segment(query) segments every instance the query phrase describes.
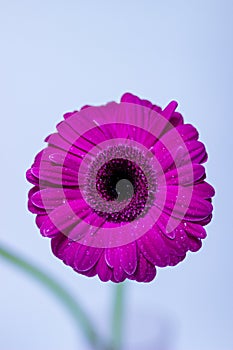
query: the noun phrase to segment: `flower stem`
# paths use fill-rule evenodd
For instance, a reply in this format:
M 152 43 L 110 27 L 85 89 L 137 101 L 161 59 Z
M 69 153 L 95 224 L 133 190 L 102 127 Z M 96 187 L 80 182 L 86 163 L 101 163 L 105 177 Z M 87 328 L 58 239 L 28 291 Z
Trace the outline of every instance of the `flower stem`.
M 122 345 L 122 329 L 123 323 L 122 325 L 123 319 L 123 309 L 124 305 L 123 298 L 124 287 L 123 283 L 120 283 L 116 285 L 115 296 L 115 301 L 113 310 L 112 329 L 112 340 L 111 344 L 113 350 L 120 350 Z
M 77 302 L 73 296 L 57 281 L 51 276 L 39 268 L 29 262 L 23 258 L 12 252 L 1 244 L 0 247 L 0 255 L 6 260 L 16 266 L 39 282 L 57 297 L 67 309 L 74 319 L 79 329 L 81 327 L 86 337 L 93 349 L 102 349 L 104 348 L 103 344 L 100 339 L 97 335 L 93 325 L 86 314 L 81 307 Z

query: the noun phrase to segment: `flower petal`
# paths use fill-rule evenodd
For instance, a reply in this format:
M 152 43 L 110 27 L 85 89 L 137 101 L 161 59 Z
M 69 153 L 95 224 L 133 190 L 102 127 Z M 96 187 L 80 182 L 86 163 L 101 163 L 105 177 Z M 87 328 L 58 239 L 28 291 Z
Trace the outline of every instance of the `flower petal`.
M 31 198 L 33 204 L 38 207 L 40 208 L 53 209 L 59 206 L 64 204 L 68 201 L 80 199 L 82 198 L 81 194 L 79 190 L 75 189 L 50 188 L 46 188 L 33 194 Z
M 171 255 L 170 260 L 169 266 L 174 266 L 176 265 L 185 259 L 186 255 L 185 253 L 183 256 L 173 255 Z
M 75 267 L 74 269 L 75 271 L 87 277 L 93 277 L 97 274 L 96 267 L 97 269 L 96 265 L 94 266 L 90 269 L 87 271 L 83 271 L 85 272 L 75 270 Z
M 168 119 L 170 119 L 173 114 L 175 111 L 178 105 L 179 104 L 175 101 L 171 101 L 165 108 L 162 112 L 161 114 L 167 118 Z
M 145 257 L 140 252 L 139 256 L 137 270 L 136 269 L 134 276 L 133 274 L 133 279 L 136 279 L 137 282 L 143 282 L 148 283 L 152 281 L 155 278 L 156 274 L 156 270 L 155 266 L 145 259 Z
M 45 181 L 61 186 L 78 186 L 78 174 L 76 171 L 69 168 L 58 166 L 53 166 L 49 164 L 43 164 L 42 162 L 40 167 L 35 167 L 34 165 L 31 169 L 31 171 L 33 175 L 41 180 Z
M 161 110 L 161 108 L 157 106 L 152 104 L 150 101 L 141 99 L 135 95 L 134 95 L 130 93 L 125 93 L 121 98 L 121 102 L 133 103 L 139 105 L 141 105 L 150 109 L 157 110 L 155 111 L 160 112 Z
M 74 268 L 78 271 L 84 272 L 87 271 L 93 267 L 98 261 L 103 251 L 103 249 L 101 248 L 97 248 L 83 245 L 76 242 L 77 246 L 77 251 L 75 257 L 74 264 Z
M 186 143 L 186 146 L 188 150 L 184 156 L 183 161 L 182 159 L 182 164 L 184 164 L 191 161 L 190 160 L 191 158 L 192 163 L 200 164 L 206 162 L 208 157 L 205 147 L 203 143 L 199 141 L 190 141 Z
M 57 234 L 61 232 L 67 235 L 70 233 L 65 230 L 76 225 L 86 217 L 90 214 L 91 210 L 86 204 L 83 200 L 76 200 L 69 203 L 64 204 L 54 209 L 49 215 L 45 221 L 40 228 L 40 231 L 43 236 L 49 237 L 53 237 Z
M 121 259 L 120 262 L 125 272 L 129 275 L 133 274 L 135 271 L 137 267 L 137 256 L 136 243 L 134 242 L 131 243 L 126 245 L 122 247 L 122 249 L 120 259 Z
M 215 191 L 213 187 L 208 183 L 204 181 L 201 183 L 195 184 L 193 190 L 194 190 L 194 194 L 201 197 L 202 198 L 207 199 L 213 197 L 215 195 Z
M 168 265 L 170 260 L 169 253 L 170 253 L 169 249 L 165 244 L 156 226 L 155 225 L 152 229 L 145 234 L 139 239 L 138 238 L 137 242 L 139 249 L 145 258 L 152 264 L 160 267 L 164 267 Z
M 97 272 L 99 277 L 101 281 L 106 282 L 110 280 L 111 280 L 113 274 L 113 270 L 107 265 L 105 258 L 105 254 L 103 253 L 100 258 L 96 266 L 96 272 Z
M 96 143 L 80 134 L 77 129 L 73 129 L 69 123 L 69 122 L 64 121 L 56 126 L 59 133 L 62 137 L 65 140 L 73 146 L 79 150 L 81 150 L 81 153 L 78 151 L 79 154 L 87 153 L 90 149 L 91 148 L 96 145 Z
M 70 112 L 68 112 L 63 115 L 64 119 L 67 119 L 71 116 L 75 114 L 78 115 L 78 111 L 74 110 L 76 111 Z
M 33 175 L 31 169 L 28 169 L 26 173 L 26 177 L 27 181 L 28 181 L 34 185 L 38 185 L 39 183 L 39 182 L 38 178 Z
M 197 238 L 201 238 L 202 239 L 206 238 L 206 231 L 202 225 L 194 223 L 189 222 L 185 222 L 183 225 L 184 229 L 187 234 Z
M 121 264 L 122 254 L 124 254 L 123 252 L 123 248 L 119 247 L 115 248 L 107 248 L 105 252 L 105 259 L 109 267 L 113 269 L 113 272 L 114 278 L 116 281 L 117 282 L 122 282 L 125 280 L 126 276 L 126 274 Z
M 179 133 L 183 140 L 184 141 L 198 140 L 199 136 L 197 129 L 192 125 L 190 124 L 182 124 L 184 125 L 179 125 L 176 127 L 176 131 Z
M 213 209 L 212 205 L 209 201 L 204 199 L 200 197 L 193 191 L 189 187 L 175 186 L 166 186 L 168 187 L 163 189 L 167 192 L 166 200 L 164 204 L 162 199 L 160 201 L 160 195 L 163 199 L 162 188 L 160 188 L 160 192 L 157 191 L 155 203 L 156 207 L 157 206 L 166 213 L 173 216 L 181 219 L 185 218 L 187 220 L 196 221 L 201 220 L 205 218 L 210 215 Z
M 182 165 L 184 166 L 177 168 L 179 169 L 173 169 L 167 172 L 165 175 L 166 180 L 168 185 L 186 185 L 191 184 L 197 181 L 202 178 L 205 174 L 205 167 L 199 164 L 193 164 L 191 165 Z

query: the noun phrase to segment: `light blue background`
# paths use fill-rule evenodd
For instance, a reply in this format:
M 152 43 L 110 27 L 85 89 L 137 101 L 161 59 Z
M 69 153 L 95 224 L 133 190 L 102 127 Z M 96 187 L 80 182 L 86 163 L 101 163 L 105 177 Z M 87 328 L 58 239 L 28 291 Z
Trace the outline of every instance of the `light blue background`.
M 26 211 L 26 194 L 30 186 L 25 181 L 25 171 L 31 165 L 34 155 L 44 146 L 43 138 L 55 129 L 64 112 L 79 108 L 85 104 L 101 104 L 114 99 L 118 101 L 123 92 L 130 91 L 163 106 L 172 99 L 177 99 L 186 122 L 193 123 L 200 131 L 201 140 L 206 143 L 209 154 L 207 169 L 208 179 L 216 188 L 214 220 L 208 227 L 208 236 L 201 251 L 196 254 L 189 254 L 186 260 L 175 268 L 160 269 L 154 282 L 148 285 L 128 283 L 125 325 L 125 334 L 132 349 L 152 349 L 149 344 L 160 344 L 158 350 L 233 350 L 233 312 L 232 253 L 233 241 L 232 218 L 232 133 L 233 49 L 232 45 L 233 25 L 232 17 L 233 5 L 231 0 L 180 1 L 74 1 L 14 1 L 0 1 L 0 21 L 1 51 L 0 60 L 1 138 L 1 240 L 59 278 L 82 302 L 103 332 L 107 332 L 113 285 L 101 283 L 97 278 L 88 279 L 78 275 L 51 255 L 49 240 L 41 237 L 34 223 L 34 217 Z M 72 321 L 62 306 L 43 289 L 24 275 L 0 259 L 1 268 L 0 311 L 0 350 L 63 350 L 88 349 L 79 331 L 77 336 Z

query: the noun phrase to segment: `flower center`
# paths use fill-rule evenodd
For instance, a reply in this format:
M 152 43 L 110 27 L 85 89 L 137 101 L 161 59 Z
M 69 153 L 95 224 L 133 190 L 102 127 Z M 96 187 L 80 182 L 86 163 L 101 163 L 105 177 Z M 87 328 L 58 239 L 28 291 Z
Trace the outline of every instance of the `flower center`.
M 155 177 L 150 162 L 141 151 L 133 147 L 120 145 L 111 147 L 99 154 L 89 168 L 88 180 L 85 191 L 88 201 L 93 208 L 95 213 L 104 218 L 108 221 L 118 223 L 133 221 L 147 209 L 151 206 L 154 198 L 155 188 Z

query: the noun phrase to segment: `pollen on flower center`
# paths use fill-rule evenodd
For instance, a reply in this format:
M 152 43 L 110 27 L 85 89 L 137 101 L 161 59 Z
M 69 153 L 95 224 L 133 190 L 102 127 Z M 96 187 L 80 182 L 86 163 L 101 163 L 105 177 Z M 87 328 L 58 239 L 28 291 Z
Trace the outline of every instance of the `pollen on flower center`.
M 94 210 L 99 216 L 104 217 L 108 221 L 119 223 L 120 222 L 129 222 L 134 220 L 149 208 L 154 198 L 155 188 L 155 177 L 149 162 L 139 149 L 130 146 L 118 145 L 109 148 L 99 154 L 89 168 L 88 181 L 85 191 L 88 201 L 90 205 L 94 204 Z

